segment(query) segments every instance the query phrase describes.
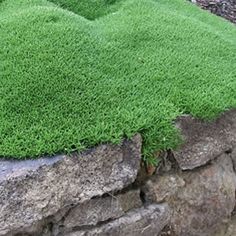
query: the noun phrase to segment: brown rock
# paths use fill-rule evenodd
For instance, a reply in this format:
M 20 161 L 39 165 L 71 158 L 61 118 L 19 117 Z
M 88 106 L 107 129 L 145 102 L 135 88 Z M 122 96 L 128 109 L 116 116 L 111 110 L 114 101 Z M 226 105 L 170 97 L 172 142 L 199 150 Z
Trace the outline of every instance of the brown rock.
M 201 120 L 194 118 L 190 116 L 182 116 L 177 120 L 176 125 L 180 130 L 183 137 L 184 142 L 182 146 L 177 150 L 173 152 L 176 159 L 179 165 L 183 170 L 192 169 L 203 165 L 207 163 L 224 152 L 236 146 L 236 110 L 232 110 L 225 113 L 220 117 L 214 121 L 210 122 L 205 122 Z
M 186 236 L 212 236 L 212 232 L 226 219 L 230 216 L 235 204 L 235 187 L 236 179 L 231 159 L 227 154 L 222 155 L 210 165 L 191 171 L 180 173 L 174 173 L 169 176 L 167 175 L 161 177 L 157 176 L 145 186 L 144 190 L 149 201 L 159 202 L 165 200 L 169 205 L 172 211 L 171 222 L 170 220 L 169 228 L 171 231 L 171 235 Z
M 166 201 L 168 201 L 170 197 L 171 197 L 176 194 L 179 190 L 180 188 L 185 186 L 185 182 L 184 179 L 179 176 L 175 174 L 166 173 L 166 174 L 159 176 L 154 176 L 149 180 L 146 183 L 142 189 L 142 190 L 145 194 L 145 200 L 149 202 L 154 201 L 158 203 Z
M 220 226 L 220 227 L 215 234 L 211 235 L 214 236 L 235 236 L 236 234 L 236 216 L 234 216 L 227 222 L 226 222 Z

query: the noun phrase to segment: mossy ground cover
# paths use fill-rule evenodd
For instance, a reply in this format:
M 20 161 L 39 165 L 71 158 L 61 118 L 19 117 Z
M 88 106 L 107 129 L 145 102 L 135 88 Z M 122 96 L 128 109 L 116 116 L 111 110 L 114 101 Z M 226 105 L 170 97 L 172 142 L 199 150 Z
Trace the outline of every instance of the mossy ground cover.
M 69 10 L 86 18 L 90 20 L 93 20 L 118 10 L 120 6 L 120 3 L 126 0 L 68 0 L 49 0 L 52 2 L 65 9 Z
M 179 141 L 179 135 L 173 125 L 174 118 L 184 113 L 211 120 L 225 110 L 236 106 L 236 29 L 234 25 L 218 17 L 203 11 L 186 1 L 180 0 L 124 0 L 110 1 L 106 0 L 80 1 L 70 0 L 1 0 L 0 7 L 0 156 L 10 158 L 26 158 L 84 149 L 100 143 L 109 142 L 118 143 L 122 137 L 130 137 L 137 132 L 141 133 L 144 140 L 143 155 L 150 160 L 153 151 L 175 148 Z

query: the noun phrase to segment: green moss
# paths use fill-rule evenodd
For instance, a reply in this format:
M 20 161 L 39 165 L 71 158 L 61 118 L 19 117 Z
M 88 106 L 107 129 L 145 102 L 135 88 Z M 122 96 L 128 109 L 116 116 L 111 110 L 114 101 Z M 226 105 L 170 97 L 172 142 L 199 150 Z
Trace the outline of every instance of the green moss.
M 53 2 L 59 6 L 63 8 L 71 11 L 82 16 L 83 16 L 88 19 L 93 20 L 100 17 L 116 11 L 119 7 L 121 2 L 125 0 L 68 0 L 51 0 L 51 2 Z
M 212 119 L 225 110 L 236 106 L 236 30 L 235 26 L 182 0 L 124 0 L 111 4 L 101 0 L 91 1 L 91 5 L 86 5 L 88 1 L 81 1 L 74 13 L 68 10 L 76 1 L 55 1 L 58 5 L 44 0 L 5 0 L 0 5 L 0 151 L 0 157 L 25 158 L 83 149 L 104 142 L 118 143 L 122 137 L 130 137 L 140 131 L 144 139 L 143 156 L 148 159 L 155 150 L 175 148 L 179 141 L 178 134 L 173 125 L 173 120 L 183 112 L 206 119 Z M 64 2 L 69 2 L 65 9 L 57 7 Z M 93 8 L 94 2 L 104 7 Z M 92 21 L 85 18 L 96 19 Z

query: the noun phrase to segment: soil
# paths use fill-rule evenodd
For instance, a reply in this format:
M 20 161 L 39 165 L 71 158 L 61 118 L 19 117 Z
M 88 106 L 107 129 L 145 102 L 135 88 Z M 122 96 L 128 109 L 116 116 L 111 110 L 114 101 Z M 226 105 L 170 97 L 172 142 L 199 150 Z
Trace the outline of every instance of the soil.
M 236 0 L 190 0 L 200 6 L 204 9 L 208 10 L 213 13 L 219 16 L 223 17 L 228 20 L 236 24 Z

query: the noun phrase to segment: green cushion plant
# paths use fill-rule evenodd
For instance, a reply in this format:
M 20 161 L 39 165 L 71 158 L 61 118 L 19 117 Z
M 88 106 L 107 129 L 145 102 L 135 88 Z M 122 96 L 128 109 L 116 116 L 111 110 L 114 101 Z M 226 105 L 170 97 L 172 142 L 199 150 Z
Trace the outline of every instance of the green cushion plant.
M 173 124 L 174 119 L 184 113 L 205 119 L 212 119 L 227 109 L 236 107 L 236 26 L 222 19 L 210 14 L 183 0 L 121 0 L 117 1 L 95 0 L 55 0 L 51 1 L 41 0 L 0 0 L 0 156 L 8 158 L 30 158 L 80 150 L 105 142 L 119 143 L 123 137 L 130 137 L 139 131 L 144 139 L 143 154 L 145 160 L 150 160 L 154 151 L 174 148 L 180 143 L 179 135 Z

